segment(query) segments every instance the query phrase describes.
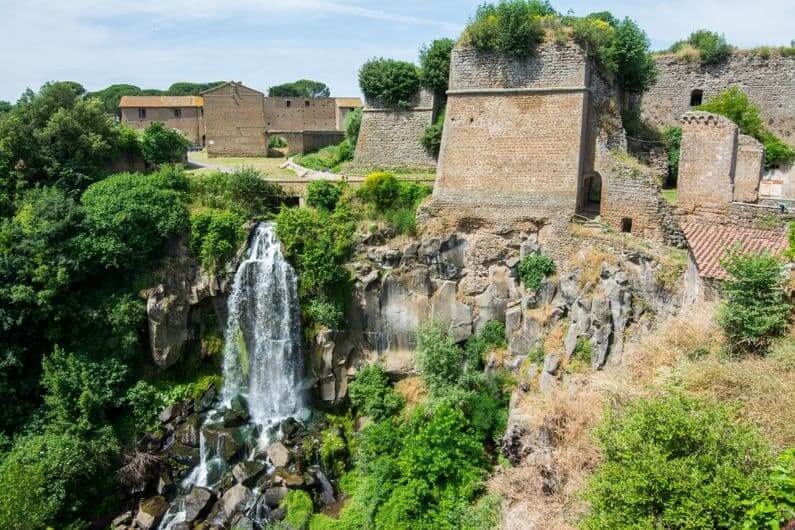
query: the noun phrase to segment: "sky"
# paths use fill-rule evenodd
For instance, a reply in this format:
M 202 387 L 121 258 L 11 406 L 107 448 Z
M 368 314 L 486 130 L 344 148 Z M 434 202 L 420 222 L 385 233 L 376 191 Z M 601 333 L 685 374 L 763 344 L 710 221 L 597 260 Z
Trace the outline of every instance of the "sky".
M 36 89 L 51 79 L 79 81 L 89 91 L 117 83 L 129 83 L 144 88 L 166 88 L 175 81 L 235 80 L 262 91 L 275 84 L 306 78 L 327 82 L 334 96 L 358 96 L 357 72 L 362 63 L 374 56 L 416 61 L 420 45 L 441 37 L 457 37 L 481 0 L 337 0 L 0 0 L 0 35 L 4 35 L 0 63 L 0 100 L 15 101 L 26 88 Z M 552 0 L 556 10 L 581 15 L 603 10 L 635 19 L 648 33 L 654 49 L 662 49 L 696 29 L 705 28 L 725 34 L 730 43 L 743 47 L 790 44 L 795 37 L 795 5 L 792 0 Z

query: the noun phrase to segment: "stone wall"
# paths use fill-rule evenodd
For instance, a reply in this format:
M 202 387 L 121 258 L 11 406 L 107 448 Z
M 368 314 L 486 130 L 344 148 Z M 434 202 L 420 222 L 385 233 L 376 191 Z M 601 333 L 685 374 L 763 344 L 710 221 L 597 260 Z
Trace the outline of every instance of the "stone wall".
M 281 136 L 287 141 L 287 152 L 290 154 L 316 151 L 325 147 L 338 144 L 345 139 L 345 133 L 342 131 L 307 131 L 269 130 L 266 137 Z
M 655 60 L 658 70 L 657 82 L 641 98 L 642 116 L 652 124 L 661 127 L 676 124 L 681 116 L 690 109 L 691 94 L 693 90 L 702 90 L 704 102 L 734 85 L 740 87 L 761 110 L 767 127 L 791 145 L 795 145 L 795 56 L 784 57 L 776 53 L 767 58 L 747 51 L 739 51 L 720 64 L 703 67 L 697 62 L 687 62 L 672 55 L 657 56 Z
M 207 133 L 207 148 L 208 156 L 265 156 L 267 152 L 267 141 L 265 126 L 264 94 L 237 83 L 229 83 L 203 93 L 204 105 L 204 117 Z
M 360 166 L 389 167 L 407 167 L 432 169 L 436 167 L 436 160 L 421 143 L 421 138 L 428 126 L 432 124 L 435 118 L 434 99 L 431 93 L 423 89 L 415 98 L 410 109 L 384 107 L 379 102 L 369 101 L 363 111 L 361 126 L 354 157 L 354 164 Z
M 145 107 L 146 118 L 139 118 L 139 107 L 126 107 L 121 109 L 121 122 L 137 129 L 144 129 L 153 122 L 158 121 L 164 123 L 168 128 L 177 129 L 194 145 L 203 145 L 204 129 L 202 107 Z M 179 110 L 180 116 L 176 116 L 175 108 Z
M 738 136 L 738 127 L 730 120 L 721 116 L 704 112 L 696 111 L 685 114 L 682 118 L 682 138 L 680 150 L 678 185 L 678 202 L 685 207 L 726 205 L 733 201 L 733 182 L 735 171 Z
M 764 147 L 759 141 L 747 135 L 739 134 L 736 155 L 733 197 L 734 201 L 754 203 L 758 201 L 758 193 L 764 165 Z
M 265 128 L 269 130 L 298 131 L 308 130 L 313 131 L 337 130 L 337 111 L 335 98 L 307 98 L 285 97 L 264 97 L 265 118 Z

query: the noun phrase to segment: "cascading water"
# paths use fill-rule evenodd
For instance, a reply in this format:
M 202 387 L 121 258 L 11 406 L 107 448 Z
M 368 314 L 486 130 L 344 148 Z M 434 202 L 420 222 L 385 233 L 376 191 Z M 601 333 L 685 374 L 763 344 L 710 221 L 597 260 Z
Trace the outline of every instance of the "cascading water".
M 221 437 L 216 437 L 215 445 L 207 441 L 208 434 L 222 425 L 223 411 L 242 399 L 247 402 L 253 431 L 259 432 L 256 447 L 262 447 L 278 435 L 277 430 L 282 421 L 290 417 L 304 419 L 308 416 L 303 375 L 302 333 L 297 290 L 297 275 L 284 257 L 272 223 L 259 223 L 255 229 L 245 259 L 237 269 L 228 303 L 228 316 L 225 338 L 223 371 L 224 379 L 220 405 L 208 414 L 200 435 L 200 462 L 183 481 L 183 486 L 213 486 L 221 477 L 226 465 L 222 455 Z M 247 433 L 254 434 L 249 426 Z

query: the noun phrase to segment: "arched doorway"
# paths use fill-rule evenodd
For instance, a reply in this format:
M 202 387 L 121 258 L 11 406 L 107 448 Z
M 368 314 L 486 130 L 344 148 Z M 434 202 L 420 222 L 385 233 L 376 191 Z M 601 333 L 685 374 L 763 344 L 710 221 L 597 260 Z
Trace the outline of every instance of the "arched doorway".
M 588 217 L 595 217 L 600 215 L 602 188 L 602 178 L 600 174 L 594 170 L 585 175 L 583 181 L 581 205 L 579 213 Z

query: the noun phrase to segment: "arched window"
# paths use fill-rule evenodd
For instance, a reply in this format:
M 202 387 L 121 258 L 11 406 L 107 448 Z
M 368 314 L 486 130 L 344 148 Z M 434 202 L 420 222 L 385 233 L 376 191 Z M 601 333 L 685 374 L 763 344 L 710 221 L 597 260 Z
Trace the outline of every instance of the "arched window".
M 703 101 L 703 91 L 700 89 L 695 89 L 691 92 L 690 101 L 690 106 L 695 107 L 701 105 Z

